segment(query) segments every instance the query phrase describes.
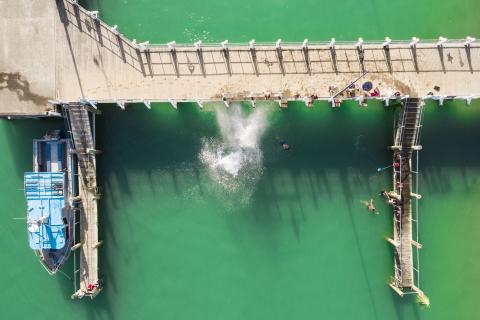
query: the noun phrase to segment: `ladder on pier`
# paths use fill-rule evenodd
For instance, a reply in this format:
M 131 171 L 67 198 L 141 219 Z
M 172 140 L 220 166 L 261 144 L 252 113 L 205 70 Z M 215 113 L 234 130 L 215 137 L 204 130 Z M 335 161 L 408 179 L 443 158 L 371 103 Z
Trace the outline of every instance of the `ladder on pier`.
M 98 239 L 98 214 L 97 201 L 100 196 L 97 184 L 96 171 L 95 128 L 95 112 L 90 118 L 90 112 L 87 106 L 80 104 L 73 104 L 64 106 L 64 114 L 73 149 L 77 157 L 78 169 L 79 193 L 78 201 L 80 242 L 75 244 L 73 249 L 80 252 L 79 268 L 75 270 L 75 292 L 71 298 L 81 298 L 86 295 L 92 298 L 96 296 L 102 289 L 101 282 L 98 276 L 98 248 L 101 243 Z M 79 287 L 77 289 L 76 280 L 79 279 Z
M 418 240 L 418 201 L 421 197 L 418 193 L 418 153 L 421 149 L 419 143 L 423 118 L 423 100 L 407 98 L 403 100 L 403 105 L 397 125 L 394 144 L 391 148 L 394 152 L 393 161 L 398 165 L 394 166 L 393 181 L 393 190 L 390 194 L 397 198 L 397 203 L 394 207 L 393 214 L 393 239 L 388 240 L 394 245 L 394 274 L 390 286 L 400 295 L 411 293 L 417 294 L 420 301 L 428 302 L 428 299 L 420 289 L 420 275 L 419 252 L 421 245 Z

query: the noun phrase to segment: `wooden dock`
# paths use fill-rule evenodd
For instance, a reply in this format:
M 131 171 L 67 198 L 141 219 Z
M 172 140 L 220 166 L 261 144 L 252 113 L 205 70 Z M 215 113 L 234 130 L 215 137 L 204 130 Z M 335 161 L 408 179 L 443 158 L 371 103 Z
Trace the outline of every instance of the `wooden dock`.
M 89 114 L 88 107 L 80 104 L 66 106 L 67 115 L 75 152 L 78 160 L 79 201 L 80 221 L 80 243 L 75 245 L 80 252 L 80 261 L 79 268 L 77 271 L 80 283 L 79 289 L 71 298 L 80 298 L 85 295 L 93 298 L 97 294 L 101 291 L 102 285 L 98 275 L 99 271 L 98 260 L 98 248 L 100 244 L 98 236 L 98 218 L 97 201 L 100 197 L 96 179 L 96 154 L 93 129 Z
M 418 145 L 422 121 L 422 115 L 423 101 L 420 99 L 407 98 L 403 100 L 403 106 L 399 117 L 397 126 L 394 146 L 390 147 L 394 150 L 394 159 L 393 190 L 389 195 L 397 201 L 393 205 L 393 239 L 388 240 L 394 247 L 394 275 L 390 285 L 396 292 L 403 296 L 406 293 L 415 293 L 424 296 L 419 287 L 419 275 L 420 269 L 418 261 L 414 262 L 414 245 L 417 250 L 421 247 L 417 239 L 414 240 L 413 233 L 413 229 L 417 227 L 418 217 L 418 211 L 415 217 L 412 202 L 422 198 L 415 191 L 413 187 L 414 183 L 414 177 L 417 173 L 417 169 L 412 166 L 412 157 L 414 152 L 422 149 Z M 414 235 L 418 235 L 417 231 Z

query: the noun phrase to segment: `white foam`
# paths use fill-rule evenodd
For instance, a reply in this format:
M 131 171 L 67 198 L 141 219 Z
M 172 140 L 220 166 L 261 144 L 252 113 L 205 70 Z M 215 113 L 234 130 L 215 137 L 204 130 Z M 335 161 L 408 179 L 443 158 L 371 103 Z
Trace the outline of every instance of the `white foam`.
M 222 136 L 218 138 L 202 138 L 202 148 L 199 155 L 201 162 L 207 167 L 212 178 L 226 189 L 233 190 L 249 186 L 257 181 L 263 171 L 262 162 L 262 153 L 260 147 L 261 138 L 267 126 L 267 115 L 265 110 L 260 108 L 256 109 L 249 114 L 245 114 L 239 104 L 232 104 L 228 110 L 224 109 L 217 109 L 217 122 Z

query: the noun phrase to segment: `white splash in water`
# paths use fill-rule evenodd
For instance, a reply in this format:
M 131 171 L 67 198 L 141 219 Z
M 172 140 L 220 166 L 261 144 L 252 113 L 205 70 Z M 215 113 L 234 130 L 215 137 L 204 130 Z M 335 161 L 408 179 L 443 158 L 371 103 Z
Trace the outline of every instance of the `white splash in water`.
M 251 187 L 256 183 L 261 175 L 263 169 L 262 162 L 262 153 L 259 144 L 267 125 L 267 115 L 265 110 L 260 108 L 256 109 L 251 114 L 245 114 L 239 104 L 232 104 L 228 110 L 221 108 L 217 109 L 217 120 L 221 135 L 221 138 L 216 139 L 212 138 L 205 138 L 201 141 L 203 145 L 199 157 L 202 163 L 207 167 L 212 178 L 224 188 L 229 191 L 234 191 Z

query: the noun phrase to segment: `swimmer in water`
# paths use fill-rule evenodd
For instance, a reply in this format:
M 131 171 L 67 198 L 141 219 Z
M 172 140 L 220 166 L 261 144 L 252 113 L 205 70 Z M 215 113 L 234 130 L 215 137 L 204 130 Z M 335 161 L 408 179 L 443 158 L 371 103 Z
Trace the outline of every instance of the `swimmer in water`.
M 379 213 L 376 209 L 373 202 L 373 199 L 371 199 L 370 202 L 366 201 L 361 201 L 362 204 L 371 212 L 376 213 L 374 214 L 379 214 Z
M 286 151 L 290 149 L 290 147 L 285 140 L 282 140 L 279 142 L 282 147 L 284 151 Z

